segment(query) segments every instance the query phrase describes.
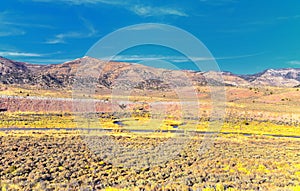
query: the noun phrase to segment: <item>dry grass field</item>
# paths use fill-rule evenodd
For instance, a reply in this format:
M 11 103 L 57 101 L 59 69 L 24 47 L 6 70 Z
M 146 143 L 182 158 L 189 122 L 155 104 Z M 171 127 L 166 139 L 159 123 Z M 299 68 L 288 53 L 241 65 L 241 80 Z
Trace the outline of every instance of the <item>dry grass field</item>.
M 26 102 L 31 97 L 72 98 L 71 92 L 27 90 L 16 87 L 10 87 L 0 92 L 4 96 L 16 96 L 19 104 L 19 110 L 14 109 L 0 113 L 0 158 L 0 183 L 2 190 L 207 190 L 300 190 L 300 150 L 299 146 L 300 126 L 300 99 L 299 88 L 276 88 L 272 87 L 258 88 L 246 88 L 226 87 L 225 117 L 215 139 L 202 132 L 211 132 L 217 130 L 210 127 L 213 104 L 210 99 L 211 93 L 210 88 L 200 87 L 196 89 L 200 107 L 199 118 L 183 118 L 180 110 L 171 104 L 181 101 L 174 92 L 140 92 L 133 92 L 128 99 L 132 104 L 123 108 L 118 108 L 118 112 L 98 112 L 92 116 L 79 116 L 62 106 L 56 108 L 60 101 L 37 102 L 37 106 L 41 111 L 32 111 Z M 85 140 L 87 135 L 93 137 L 99 141 L 108 137 L 126 148 L 154 148 L 159 144 L 163 145 L 166 141 L 180 138 L 173 133 L 177 131 L 196 132 L 177 155 L 162 163 L 143 167 L 130 167 L 118 165 L 102 155 L 94 152 Z M 79 123 L 83 127 L 112 129 L 108 132 L 91 134 L 77 129 Z M 159 116 L 151 110 L 151 103 L 164 103 L 166 109 L 163 116 Z M 202 141 L 211 139 L 212 146 L 205 152 L 199 153 Z M 106 95 L 96 96 L 90 95 L 93 97 L 110 101 L 110 97 Z M 149 133 L 136 133 L 131 130 L 154 131 Z M 8 104 L 2 100 L 2 107 Z M 65 105 L 69 103 L 63 100 Z
M 197 150 L 204 137 L 200 135 L 190 141 L 178 155 L 167 162 L 153 166 L 140 168 L 117 166 L 103 159 L 91 151 L 84 140 L 85 135 L 77 131 L 68 132 L 67 131 L 53 131 L 1 132 L 1 151 L 0 170 L 2 190 L 92 190 L 210 190 L 298 190 L 300 179 L 300 165 L 299 161 L 300 151 L 298 139 L 286 138 L 278 138 L 262 136 L 223 135 L 216 138 L 212 146 L 207 152 L 199 154 Z M 128 147 L 151 146 L 167 141 L 173 137 L 151 137 L 123 135 L 112 134 L 110 135 L 117 143 L 124 144 Z

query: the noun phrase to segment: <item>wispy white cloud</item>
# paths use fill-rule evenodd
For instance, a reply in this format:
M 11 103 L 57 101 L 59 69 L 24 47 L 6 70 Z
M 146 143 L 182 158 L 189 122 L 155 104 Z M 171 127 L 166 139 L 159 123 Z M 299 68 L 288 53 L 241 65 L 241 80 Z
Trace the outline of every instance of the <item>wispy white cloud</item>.
M 291 16 L 285 16 L 277 17 L 277 20 L 283 20 L 296 19 L 300 19 L 300 15 L 295 15 Z
M 96 35 L 98 32 L 95 28 L 91 22 L 86 19 L 82 17 L 79 18 L 82 20 L 82 21 L 84 25 L 87 29 L 88 30 L 87 37 L 90 37 Z
M 238 28 L 223 29 L 218 31 L 218 32 L 226 34 L 230 34 L 243 33 L 252 33 L 258 30 L 260 30 L 256 27 L 240 27 Z
M 41 24 L 37 24 L 29 23 L 19 22 L 5 21 L 6 22 L 2 22 L 2 24 L 13 26 L 22 27 L 29 27 L 44 28 L 48 28 L 50 29 L 55 28 L 53 26 Z
M 84 18 L 81 17 L 80 19 L 82 20 L 83 24 L 87 30 L 87 32 L 77 32 L 73 31 L 65 33 L 63 33 L 55 35 L 55 37 L 51 39 L 49 39 L 44 43 L 49 44 L 59 44 L 66 43 L 66 39 L 75 38 L 86 38 L 96 36 L 98 32 L 90 22 Z
M 266 20 L 261 20 L 253 21 L 246 23 L 242 24 L 245 26 L 253 26 L 251 27 L 264 26 L 273 25 L 283 22 L 291 20 L 300 19 L 300 15 L 294 15 L 290 16 L 282 16 L 278 17 L 270 18 Z
M 40 54 L 42 53 L 25 52 L 13 50 L 14 49 L 6 50 L 1 49 L 0 52 L 0 56 L 4 57 L 18 61 L 23 62 L 27 62 L 33 64 L 54 64 L 63 63 L 72 60 L 74 60 L 74 58 L 53 58 L 53 55 L 58 55 L 62 53 L 60 52 L 46 53 Z
M 0 37 L 15 36 L 23 35 L 27 33 L 23 30 L 21 30 L 19 29 L 6 27 L 2 25 L 0 31 Z
M 291 65 L 296 65 L 300 66 L 300 60 L 294 60 L 286 62 Z
M 55 0 L 57 1 L 51 0 L 33 0 L 31 1 L 38 2 L 55 2 L 55 3 L 59 2 L 71 4 L 77 5 L 88 4 L 95 4 L 100 3 L 114 5 L 126 4 L 126 2 L 125 1 L 113 0 Z
M 52 28 L 52 26 L 40 24 L 33 23 L 25 19 L 23 18 L 25 17 L 16 16 L 19 15 L 15 13 L 10 11 L 2 11 L 4 12 L 0 12 L 0 37 L 8 36 L 12 36 L 25 35 L 26 33 L 27 32 L 23 29 L 26 28 L 30 28 L 34 27 L 43 28 Z
M 297 21 L 300 19 L 300 15 L 289 15 L 291 16 L 286 16 L 274 17 L 263 19 L 250 21 L 248 22 L 244 22 L 234 28 L 225 29 L 218 31 L 220 32 L 229 34 L 232 33 L 232 34 L 239 33 L 251 33 L 259 31 L 262 29 L 272 26 L 284 23 L 284 22 L 293 21 Z
M 64 39 L 60 39 L 56 37 L 57 38 L 47 40 L 45 43 L 46 44 L 61 44 L 65 43 Z
M 233 56 L 217 57 L 191 57 L 177 56 L 173 56 L 153 55 L 118 55 L 112 58 L 113 61 L 135 62 L 142 61 L 160 60 L 164 60 L 172 62 L 179 63 L 189 62 L 191 60 L 196 61 L 200 61 L 219 60 L 230 60 L 239 59 L 256 56 L 263 54 L 264 53 L 256 53 L 254 54 L 249 54 Z M 110 58 L 102 58 L 100 59 L 107 60 L 112 59 Z
M 58 64 L 70 61 L 70 60 L 74 60 L 74 58 L 63 58 L 59 59 L 45 58 L 35 58 L 31 59 L 26 59 L 21 61 L 25 61 L 32 64 Z
M 43 56 L 42 54 L 34 53 L 20 52 L 4 51 L 0 51 L 0 56 L 7 57 L 11 57 L 9 56 L 14 57 L 39 57 Z
M 142 16 L 147 16 L 145 17 L 154 16 L 162 16 L 167 15 L 184 16 L 184 17 L 188 16 L 187 14 L 182 11 L 176 9 L 168 8 L 158 7 L 144 6 L 140 5 L 136 5 L 130 8 L 135 14 Z
M 29 21 L 23 17 L 17 16 L 19 15 L 15 13 L 10 11 L 2 11 L 4 12 L 0 12 L 0 37 L 13 36 L 17 36 L 24 35 L 26 34 L 26 30 L 23 28 L 30 28 L 34 27 L 41 28 L 52 28 L 52 26 L 34 23 L 33 23 Z
M 58 3 L 58 2 L 72 5 L 93 4 L 105 4 L 109 5 L 122 7 L 140 16 L 148 17 L 153 16 L 164 16 L 169 15 L 180 16 L 184 16 L 184 17 L 188 16 L 186 13 L 181 10 L 180 10 L 173 8 L 166 7 L 150 6 L 146 6 L 138 1 L 136 0 L 126 0 L 128 1 L 120 0 L 55 0 L 57 1 L 49 0 L 32 0 L 36 2 Z
M 11 18 L 11 15 L 7 12 L 1 12 L 0 15 L 0 37 L 12 36 L 23 35 L 26 33 L 25 31 L 19 28 L 14 27 L 16 26 L 11 26 L 10 21 L 8 21 L 8 18 Z
M 65 39 L 70 38 L 81 38 L 86 36 L 85 34 L 77 32 L 66 32 L 68 33 L 63 33 L 56 35 L 55 36 L 53 39 L 50 39 L 46 41 L 46 44 L 56 44 L 65 43 Z
M 239 1 L 237 0 L 199 0 L 199 2 L 209 4 L 207 5 L 220 6 L 225 5 L 229 3 L 236 3 Z
M 126 30 L 133 31 L 147 30 L 154 29 L 160 29 L 164 30 L 166 28 L 164 27 L 154 23 L 152 24 L 146 23 L 148 24 L 142 25 L 140 25 L 132 26 Z
M 238 59 L 252 57 L 262 55 L 266 53 L 264 52 L 258 52 L 260 53 L 246 54 L 233 56 L 217 57 L 214 59 L 219 60 L 225 60 L 234 59 Z

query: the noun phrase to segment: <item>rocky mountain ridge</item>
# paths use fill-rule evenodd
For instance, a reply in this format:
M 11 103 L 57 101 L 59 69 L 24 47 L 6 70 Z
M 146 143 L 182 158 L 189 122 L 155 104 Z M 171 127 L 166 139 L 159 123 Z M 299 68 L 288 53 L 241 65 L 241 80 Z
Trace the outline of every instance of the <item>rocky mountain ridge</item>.
M 77 80 L 78 71 L 84 63 L 90 63 L 89 67 L 90 71 L 95 71 L 97 75 L 86 74 L 93 76 L 99 88 L 111 89 L 120 86 L 124 88 L 150 89 L 157 90 L 164 90 L 173 87 L 171 86 L 181 87 L 195 85 L 201 86 L 208 85 L 245 86 L 264 86 L 287 87 L 300 87 L 300 69 L 293 68 L 277 69 L 269 69 L 257 74 L 249 75 L 238 75 L 228 72 L 206 72 L 170 70 L 150 67 L 138 64 L 134 64 L 122 62 L 106 62 L 98 59 L 87 57 L 80 58 L 60 64 L 43 65 L 39 65 L 13 61 L 0 56 L 0 84 L 30 86 L 36 86 L 43 89 L 52 88 L 71 88 L 73 83 Z

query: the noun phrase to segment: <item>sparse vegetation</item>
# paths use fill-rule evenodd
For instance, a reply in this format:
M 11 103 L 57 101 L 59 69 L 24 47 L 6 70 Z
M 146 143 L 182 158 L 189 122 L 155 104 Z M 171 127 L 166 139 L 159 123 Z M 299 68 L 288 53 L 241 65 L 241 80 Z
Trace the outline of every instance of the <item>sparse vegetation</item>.
M 57 190 L 76 190 L 80 189 L 93 190 L 184 190 L 192 189 L 211 190 L 298 190 L 300 183 L 299 146 L 300 124 L 300 109 L 298 101 L 300 97 L 295 89 L 281 88 L 246 88 L 226 87 L 227 94 L 226 113 L 219 137 L 215 141 L 212 147 L 205 153 L 199 155 L 197 150 L 200 146 L 204 136 L 199 134 L 192 138 L 185 149 L 177 156 L 166 163 L 141 169 L 121 167 L 115 165 L 101 156 L 93 153 L 83 140 L 84 132 L 74 131 L 65 131 L 61 129 L 77 128 L 79 123 L 82 127 L 116 129 L 103 137 L 109 136 L 119 143 L 131 148 L 137 148 L 147 146 L 151 148 L 170 139 L 179 138 L 169 133 L 160 131 L 180 130 L 215 131 L 208 126 L 212 120 L 212 104 L 210 98 L 210 90 L 206 87 L 197 87 L 197 95 L 200 101 L 200 117 L 194 116 L 189 110 L 178 112 L 178 105 L 170 104 L 180 101 L 173 92 L 165 91 L 161 93 L 140 92 L 150 97 L 140 96 L 138 91 L 129 97 L 131 104 L 124 103 L 117 105 L 118 110 L 114 112 L 100 111 L 93 113 L 88 113 L 84 116 L 78 115 L 71 110 L 70 101 L 55 99 L 45 99 L 37 101 L 30 96 L 48 96 L 59 97 L 60 93 L 43 92 L 20 89 L 3 88 L 7 95 L 17 95 L 17 98 L 1 98 L 0 128 L 57 128 L 58 130 L 0 132 L 0 182 L 2 190 L 44 190 L 48 189 Z M 132 129 L 151 129 L 157 131 L 149 135 L 137 135 L 128 131 Z M 160 113 L 155 113 L 151 104 L 158 100 L 162 102 L 166 109 Z M 106 94 L 98 97 L 106 103 L 111 100 Z M 283 136 L 293 136 L 297 138 L 277 138 L 272 135 Z M 188 112 L 188 118 L 181 114 Z M 156 103 L 156 108 L 162 108 L 161 106 Z
M 208 152 L 199 155 L 197 149 L 201 146 L 202 136 L 195 137 L 179 155 L 166 163 L 143 169 L 120 167 L 115 166 L 94 153 L 88 148 L 82 139 L 84 134 L 77 132 L 52 131 L 46 132 L 33 131 L 26 133 L 16 132 L 2 133 L 0 144 L 2 156 L 0 168 L 1 185 L 2 189 L 10 189 L 17 188 L 22 190 L 35 188 L 69 190 L 79 189 L 130 190 L 156 190 L 173 189 L 182 190 L 186 189 L 221 190 L 282 190 L 290 188 L 296 188 L 300 183 L 299 146 L 299 140 L 283 138 L 270 138 L 262 136 L 250 136 L 224 135 L 217 138 Z M 132 137 L 128 135 L 122 136 L 116 134 L 112 137 L 119 143 L 125 143 L 130 147 L 138 147 L 142 144 L 153 145 L 168 140 L 164 138 L 147 138 L 136 136 Z

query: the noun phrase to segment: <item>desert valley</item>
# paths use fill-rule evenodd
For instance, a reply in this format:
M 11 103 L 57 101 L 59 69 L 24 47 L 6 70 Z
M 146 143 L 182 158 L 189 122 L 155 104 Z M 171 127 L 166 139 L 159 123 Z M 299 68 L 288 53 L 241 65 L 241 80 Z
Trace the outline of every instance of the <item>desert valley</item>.
M 3 190 L 218 190 L 300 190 L 300 92 L 300 69 L 269 69 L 253 75 L 238 75 L 228 72 L 200 72 L 184 70 L 169 70 L 122 62 L 105 62 L 94 58 L 86 57 L 55 65 L 36 65 L 15 61 L 0 57 L 0 154 L 0 184 Z M 97 71 L 97 77 L 91 75 L 83 76 L 85 83 L 78 83 L 78 70 L 85 62 L 92 63 L 92 71 Z M 170 157 L 160 161 L 155 157 L 160 152 Z M 199 153 L 200 148 L 207 149 Z M 214 127 L 215 121 L 220 126 Z M 203 143 L 210 144 L 204 148 Z

